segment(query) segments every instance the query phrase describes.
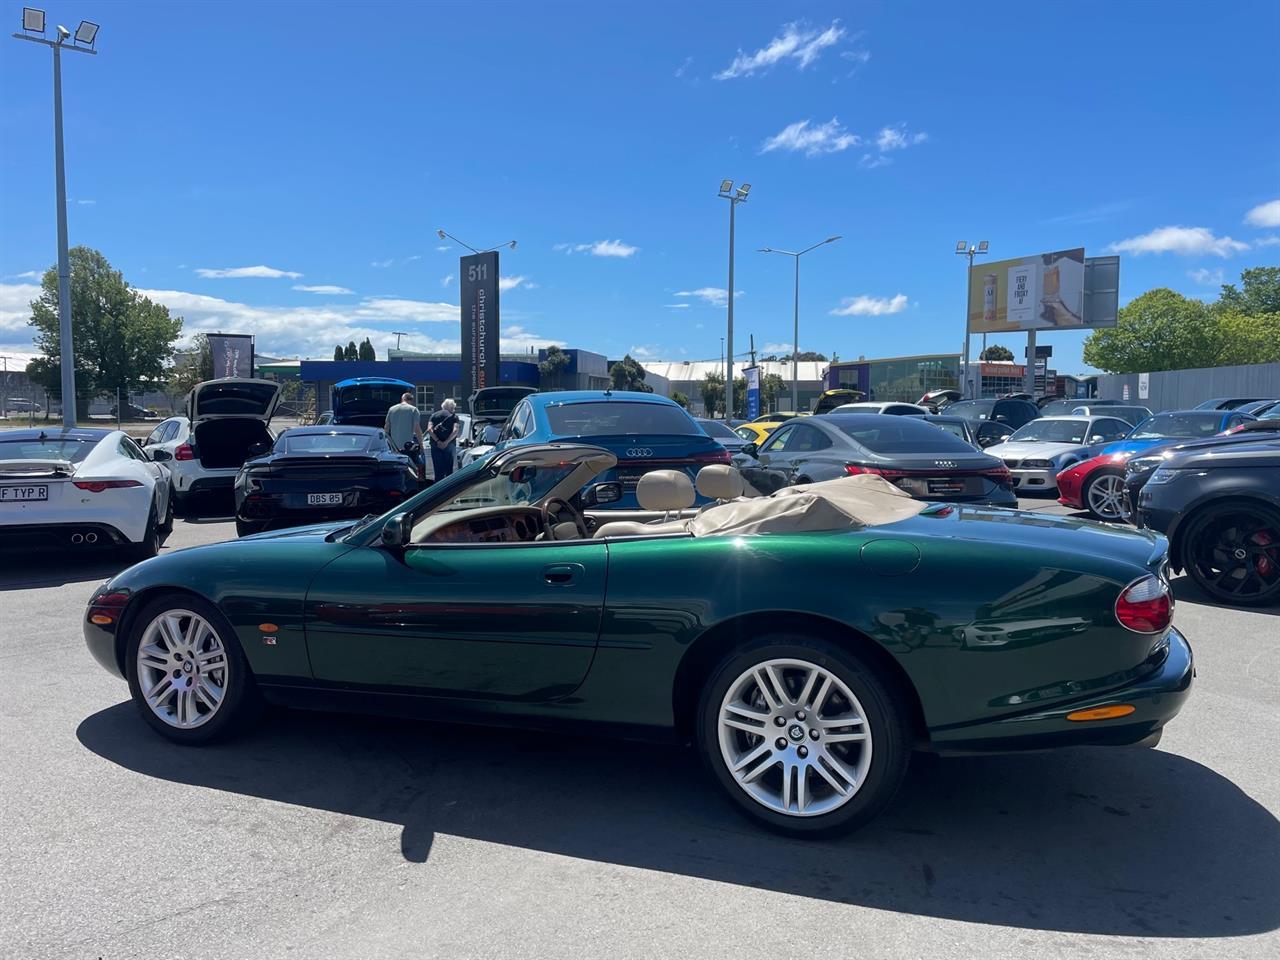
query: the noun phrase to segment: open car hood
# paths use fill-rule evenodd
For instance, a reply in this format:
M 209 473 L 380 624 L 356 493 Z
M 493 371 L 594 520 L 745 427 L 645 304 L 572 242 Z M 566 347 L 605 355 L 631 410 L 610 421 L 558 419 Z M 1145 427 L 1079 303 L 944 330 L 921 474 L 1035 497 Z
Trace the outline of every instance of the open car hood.
M 186 415 L 193 425 L 214 419 L 237 418 L 257 419 L 266 422 L 272 418 L 280 398 L 280 384 L 267 380 L 239 378 L 223 378 L 198 383 L 186 397 Z

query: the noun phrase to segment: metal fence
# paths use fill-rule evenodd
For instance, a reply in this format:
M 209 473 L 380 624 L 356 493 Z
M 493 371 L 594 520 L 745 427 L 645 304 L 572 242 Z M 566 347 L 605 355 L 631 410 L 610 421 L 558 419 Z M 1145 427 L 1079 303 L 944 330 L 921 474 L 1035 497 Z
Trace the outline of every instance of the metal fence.
M 1098 376 L 1097 398 L 1126 401 L 1148 407 L 1154 411 L 1189 409 L 1210 398 L 1221 397 L 1280 398 L 1280 363 L 1245 365 Z

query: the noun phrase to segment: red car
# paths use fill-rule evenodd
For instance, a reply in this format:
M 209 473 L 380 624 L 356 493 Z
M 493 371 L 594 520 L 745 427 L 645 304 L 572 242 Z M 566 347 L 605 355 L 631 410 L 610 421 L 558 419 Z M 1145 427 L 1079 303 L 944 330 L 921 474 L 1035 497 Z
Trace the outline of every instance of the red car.
M 1060 504 L 1089 511 L 1094 517 L 1106 521 L 1115 521 L 1127 518 L 1124 476 L 1125 464 L 1136 451 L 1127 450 L 1119 452 L 1103 454 L 1073 465 L 1056 476 Z

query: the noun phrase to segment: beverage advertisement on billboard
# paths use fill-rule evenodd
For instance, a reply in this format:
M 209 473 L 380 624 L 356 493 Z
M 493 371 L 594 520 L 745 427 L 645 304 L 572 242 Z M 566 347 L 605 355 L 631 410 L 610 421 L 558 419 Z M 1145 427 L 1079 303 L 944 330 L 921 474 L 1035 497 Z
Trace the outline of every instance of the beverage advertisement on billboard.
M 1085 253 L 1083 247 L 1017 259 L 973 265 L 970 288 L 969 321 L 971 333 L 1000 334 L 1031 330 L 1071 329 L 1089 326 L 1085 313 Z

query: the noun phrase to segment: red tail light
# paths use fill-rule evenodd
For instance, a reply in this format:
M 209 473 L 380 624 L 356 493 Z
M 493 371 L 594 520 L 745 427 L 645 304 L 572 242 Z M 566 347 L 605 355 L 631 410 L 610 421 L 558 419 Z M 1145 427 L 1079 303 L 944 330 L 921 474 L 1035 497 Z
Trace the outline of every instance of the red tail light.
M 1010 471 L 1006 465 L 1001 466 L 982 471 L 981 475 L 990 478 L 1003 485 L 1012 485 L 1012 476 Z
M 193 447 L 189 444 L 182 444 L 175 449 L 174 455 L 174 459 L 178 461 L 192 461 L 195 457 Z
M 689 457 L 689 461 L 700 463 L 709 463 L 730 464 L 732 460 L 731 456 L 727 449 L 721 448 L 720 450 L 703 453 L 695 453 Z
M 142 486 L 142 482 L 135 480 L 101 480 L 99 481 L 73 481 L 73 485 L 79 489 L 94 493 L 99 493 L 109 489 L 136 487 Z
M 1123 626 L 1132 631 L 1146 634 L 1163 632 L 1171 624 L 1173 609 L 1173 601 L 1167 583 L 1154 576 L 1146 576 L 1132 583 L 1122 591 L 1116 602 L 1115 613 L 1118 620 Z

